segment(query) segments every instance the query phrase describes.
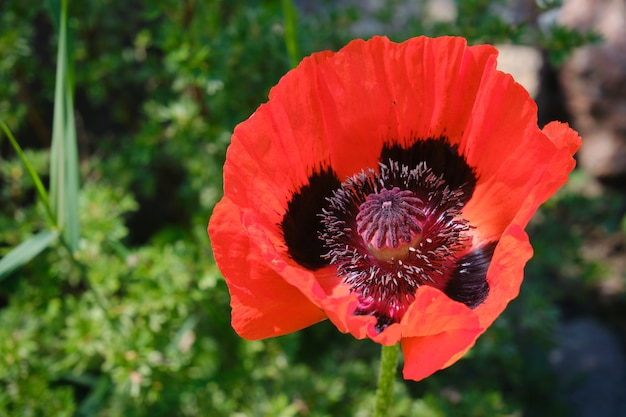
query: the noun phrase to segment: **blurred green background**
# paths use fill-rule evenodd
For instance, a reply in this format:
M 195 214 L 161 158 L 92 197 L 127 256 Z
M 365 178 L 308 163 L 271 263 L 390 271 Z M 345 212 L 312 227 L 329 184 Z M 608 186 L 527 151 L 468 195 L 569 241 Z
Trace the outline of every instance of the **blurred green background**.
M 341 334 L 327 321 L 289 336 L 254 342 L 243 341 L 231 330 L 228 289 L 213 262 L 206 227 L 213 206 L 221 197 L 221 170 L 232 130 L 266 100 L 269 89 L 300 58 L 316 50 L 338 49 L 357 35 L 368 37 L 368 27 L 397 41 L 418 35 L 463 34 L 470 42 L 511 43 L 537 46 L 556 68 L 574 48 L 598 38 L 552 25 L 542 29 L 534 19 L 512 23 L 503 16 L 504 2 L 481 0 L 456 1 L 457 15 L 447 20 L 408 18 L 399 25 L 393 19 L 406 1 L 391 1 L 366 21 L 357 2 L 301 1 L 293 6 L 289 1 L 87 0 L 69 3 L 69 51 L 73 63 L 74 103 L 80 167 L 79 221 L 80 239 L 73 257 L 57 239 L 34 259 L 0 279 L 0 416 L 368 416 L 373 408 L 380 346 Z M 567 390 L 551 362 L 562 323 L 579 316 L 594 318 L 624 342 L 626 332 L 625 270 L 590 251 L 609 241 L 624 252 L 626 197 L 602 186 L 578 170 L 570 183 L 542 208 L 528 229 L 535 250 L 521 294 L 461 362 L 419 383 L 397 379 L 391 416 L 569 416 Z M 0 3 L 0 119 L 9 127 L 47 187 L 49 175 L 60 1 L 4 0 Z M 0 138 L 0 257 L 50 226 L 33 182 L 4 133 Z M 540 2 L 535 17 L 559 3 Z

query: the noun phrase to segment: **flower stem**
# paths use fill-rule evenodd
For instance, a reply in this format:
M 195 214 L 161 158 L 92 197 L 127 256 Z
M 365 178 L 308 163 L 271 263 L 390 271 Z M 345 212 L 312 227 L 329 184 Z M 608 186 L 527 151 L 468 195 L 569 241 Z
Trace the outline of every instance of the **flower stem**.
M 382 346 L 380 371 L 376 395 L 376 400 L 374 417 L 382 417 L 387 416 L 387 413 L 391 400 L 395 378 L 397 364 L 399 353 L 399 343 L 391 346 Z
M 285 23 L 285 40 L 291 68 L 295 68 L 299 61 L 299 56 L 296 24 L 297 16 L 297 12 L 292 0 L 282 0 L 282 5 Z

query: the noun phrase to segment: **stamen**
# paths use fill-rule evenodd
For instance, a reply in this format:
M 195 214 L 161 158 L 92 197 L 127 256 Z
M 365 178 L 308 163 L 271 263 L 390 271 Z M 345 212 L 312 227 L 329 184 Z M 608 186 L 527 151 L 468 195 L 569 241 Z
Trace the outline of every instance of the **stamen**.
M 400 321 L 409 305 L 413 302 L 417 289 L 422 285 L 429 285 L 443 289 L 454 273 L 459 254 L 465 253 L 470 239 L 468 232 L 470 228 L 461 211 L 465 201 L 465 196 L 462 187 L 451 189 L 442 175 L 437 175 L 422 162 L 412 169 L 391 160 L 386 164 L 381 164 L 379 172 L 369 170 L 348 179 L 327 199 L 328 205 L 320 214 L 323 231 L 318 235 L 328 252 L 321 256 L 330 263 L 337 266 L 337 274 L 359 298 L 355 315 L 374 315 L 377 319 L 377 330 L 382 331 L 389 325 Z

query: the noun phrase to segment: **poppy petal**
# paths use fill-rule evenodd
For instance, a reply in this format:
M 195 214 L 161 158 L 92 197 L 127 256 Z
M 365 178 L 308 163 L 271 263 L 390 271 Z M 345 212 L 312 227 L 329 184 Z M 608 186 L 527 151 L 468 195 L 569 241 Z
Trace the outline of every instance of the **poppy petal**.
M 520 225 L 514 224 L 508 227 L 497 245 L 486 277 L 490 287 L 490 296 L 474 310 L 479 318 L 481 327 L 486 328 L 500 315 L 508 303 L 518 295 L 524 274 L 524 266 L 531 257 L 533 252 L 526 233 Z
M 480 316 L 481 325 L 485 328 L 491 324 L 504 309 L 509 302 L 518 295 L 523 278 L 523 270 L 526 263 L 532 256 L 532 250 L 527 235 L 523 229 L 539 206 L 567 181 L 568 175 L 575 166 L 573 155 L 580 146 L 581 140 L 577 133 L 569 128 L 567 124 L 554 122 L 543 128 L 549 141 L 542 142 L 553 146 L 542 154 L 536 157 L 545 160 L 539 167 L 535 167 L 535 173 L 527 173 L 532 180 L 524 186 L 523 192 L 517 191 L 513 194 L 521 193 L 524 199 L 508 210 L 514 211 L 514 218 L 503 234 L 495 251 L 487 276 L 487 280 L 490 287 L 490 296 L 475 311 Z M 477 199 L 470 202 L 478 201 L 480 186 L 476 188 Z M 508 202 L 513 201 L 510 196 Z
M 569 124 L 557 121 L 554 121 L 547 124 L 541 131 L 554 143 L 557 148 L 566 152 L 566 154 L 570 156 L 577 152 L 582 143 L 582 140 L 578 133 L 569 127 Z M 574 165 L 567 167 L 571 170 Z M 569 160 L 570 158 L 564 158 Z
M 476 247 L 458 260 L 456 268 L 452 271 L 450 280 L 446 284 L 444 291 L 449 298 L 461 302 L 471 308 L 475 308 L 485 300 L 489 293 L 490 288 L 486 278 L 487 274 L 497 242 L 489 242 L 491 243 Z
M 276 336 L 294 332 L 322 320 L 326 317 L 321 310 L 313 304 L 296 288 L 289 284 L 269 267 L 241 226 L 239 210 L 228 198 L 224 198 L 215 208 L 209 224 L 209 233 L 212 239 L 215 259 L 227 282 L 231 297 L 232 317 L 232 326 L 239 335 L 247 339 L 252 340 Z
M 402 350 L 405 360 L 405 364 L 403 373 L 405 378 L 417 380 L 421 379 L 444 367 L 452 364 L 451 357 L 460 357 L 459 353 L 467 349 L 484 330 L 480 325 L 477 315 L 469 308 L 463 304 L 451 300 L 437 289 L 430 287 L 421 287 L 415 302 L 409 309 L 402 320 L 403 333 L 402 344 Z
M 478 332 L 480 329 L 476 314 L 468 307 L 462 303 L 451 300 L 448 296 L 438 289 L 428 286 L 421 286 L 417 292 L 415 300 L 407 311 L 401 322 L 403 337 L 419 337 L 430 336 L 454 330 L 463 329 Z
M 550 137 L 537 129 L 536 106 L 525 91 L 508 76 L 502 74 L 498 77 L 490 77 L 488 82 L 481 88 L 481 107 L 476 109 L 463 150 L 469 164 L 477 169 L 478 180 L 474 196 L 464 209 L 464 215 L 476 228 L 481 240 L 496 240 L 514 218 L 524 227 L 538 207 L 567 180 L 567 175 L 574 167 L 573 153 L 580 147 L 580 139 L 576 132 L 561 124 L 552 124 L 546 127 Z
M 418 381 L 427 377 L 439 370 L 451 365 L 459 359 L 473 344 L 478 335 L 475 331 L 464 329 L 458 329 L 429 336 L 406 338 L 402 340 L 402 350 L 404 358 L 403 378 Z
M 351 333 L 358 339 L 369 338 L 378 343 L 388 346 L 392 345 L 407 337 L 423 337 L 460 329 L 471 330 L 476 335 L 481 333 L 478 317 L 472 310 L 463 304 L 452 300 L 439 290 L 428 286 L 423 286 L 418 290 L 415 300 L 405 314 L 401 322 L 392 324 L 387 327 L 380 333 L 376 328 L 376 319 L 371 316 L 358 316 L 353 315 L 355 301 L 349 296 L 336 300 L 336 307 L 327 311 L 331 320 L 342 331 Z
M 477 96 L 485 66 L 495 66 L 496 49 L 486 45 L 469 47 L 464 39 L 455 37 L 431 39 L 422 37 L 398 45 L 383 37 L 374 37 L 368 41 L 354 40 L 334 55 L 330 61 L 327 54 L 318 59 L 313 90 L 309 89 L 313 82 L 304 79 L 309 73 L 289 74 L 281 82 L 298 81 L 294 94 L 304 95 L 329 110 L 324 113 L 326 139 L 329 143 L 330 162 L 341 178 L 352 175 L 365 167 L 377 168 L 376 157 L 384 143 L 397 143 L 409 146 L 416 141 L 445 135 L 455 142 L 460 138 L 472 113 L 472 106 Z M 290 101 L 290 94 L 282 94 L 282 98 Z M 279 86 L 281 93 L 291 86 Z M 296 103 L 290 108 L 298 108 Z

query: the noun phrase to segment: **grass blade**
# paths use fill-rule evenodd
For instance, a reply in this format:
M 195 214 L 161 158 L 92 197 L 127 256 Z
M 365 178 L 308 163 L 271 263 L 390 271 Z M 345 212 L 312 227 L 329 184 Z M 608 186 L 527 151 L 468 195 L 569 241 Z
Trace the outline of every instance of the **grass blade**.
M 35 235 L 23 242 L 13 249 L 5 256 L 0 261 L 0 281 L 10 274 L 15 269 L 27 263 L 49 246 L 58 236 L 58 232 L 49 230 L 45 230 Z
M 60 5 L 58 24 L 59 32 L 53 122 L 53 129 L 50 174 L 50 192 L 52 209 L 56 216 L 58 225 L 62 230 L 69 247 L 74 252 L 78 248 L 79 230 L 79 220 L 78 203 L 79 181 L 78 159 L 76 139 L 76 129 L 74 117 L 73 92 L 73 80 L 71 62 L 69 55 L 70 38 L 68 34 L 67 13 L 67 0 L 61 0 Z
M 49 218 L 53 225 L 56 225 L 56 219 L 51 208 L 49 197 L 39 176 L 30 162 L 25 155 L 19 144 L 6 124 L 2 121 L 0 121 L 0 125 L 5 134 L 19 157 L 22 161 L 34 184 L 37 193 L 44 206 L 44 207 Z

